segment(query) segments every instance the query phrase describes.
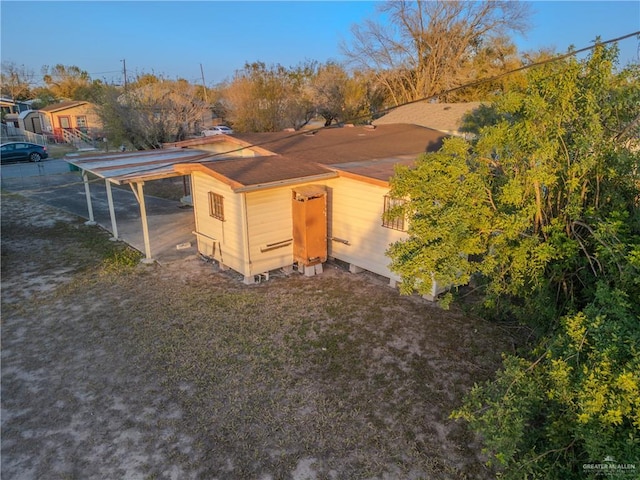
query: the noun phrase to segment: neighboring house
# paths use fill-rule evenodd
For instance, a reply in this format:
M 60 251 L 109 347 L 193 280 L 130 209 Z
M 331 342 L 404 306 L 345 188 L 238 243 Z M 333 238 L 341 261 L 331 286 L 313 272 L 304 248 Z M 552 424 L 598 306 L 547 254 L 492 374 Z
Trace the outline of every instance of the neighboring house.
M 432 129 L 406 124 L 321 129 L 315 133 L 285 132 L 207 137 L 166 145 L 172 147 L 192 148 L 211 152 L 212 156 L 195 163 L 182 163 L 174 167 L 177 172 L 190 176 L 195 218 L 198 252 L 242 274 L 247 285 L 274 270 L 297 268 L 309 276 L 322 271 L 322 262 L 330 257 L 349 263 L 352 273 L 364 269 L 389 278 L 392 285 L 401 279 L 389 269 L 390 259 L 385 255 L 389 245 L 407 236 L 404 221 L 386 222 L 382 214 L 394 201 L 388 197 L 390 180 L 396 164 L 411 165 L 420 153 L 438 150 L 445 135 Z M 440 292 L 435 286 L 431 297 Z
M 102 124 L 91 103 L 84 101 L 67 101 L 46 106 L 39 110 L 42 122 L 42 128 L 45 133 L 52 135 L 55 141 L 72 143 L 85 142 L 91 142 L 96 135 L 99 135 L 102 130 Z
M 21 112 L 27 111 L 31 108 L 28 102 L 17 101 L 4 97 L 0 97 L 0 112 L 2 123 L 11 127 L 19 128 L 18 118 Z
M 374 125 L 383 125 L 403 123 L 412 124 L 434 129 L 451 135 L 462 136 L 466 136 L 460 129 L 464 116 L 481 106 L 483 102 L 453 103 L 432 103 L 424 101 L 401 106 L 396 108 L 373 122 Z
M 46 138 L 42 135 L 42 128 L 40 115 L 37 110 L 32 110 L 32 101 L 20 102 L 22 101 L 15 101 L 5 98 L 0 98 L 0 106 L 2 113 L 2 122 L 0 134 L 2 141 L 26 141 L 43 145 L 46 144 Z
M 21 101 L 15 101 L 9 98 L 4 97 L 0 97 L 0 111 L 4 120 L 5 115 L 10 114 L 18 114 L 23 111 L 31 109 L 30 103 Z

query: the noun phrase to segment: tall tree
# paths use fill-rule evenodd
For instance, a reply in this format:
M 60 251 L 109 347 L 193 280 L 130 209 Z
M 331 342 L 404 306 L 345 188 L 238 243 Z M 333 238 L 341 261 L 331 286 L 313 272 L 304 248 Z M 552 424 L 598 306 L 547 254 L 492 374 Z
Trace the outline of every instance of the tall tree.
M 339 64 L 332 62 L 328 62 L 327 64 L 319 66 L 316 73 L 311 81 L 309 85 L 309 95 L 315 105 L 317 113 L 324 118 L 326 127 L 339 119 L 345 120 L 345 100 L 347 85 L 349 78 L 347 72 Z
M 538 343 L 518 356 L 508 355 L 496 381 L 475 388 L 456 416 L 467 420 L 483 436 L 487 450 L 503 478 L 577 479 L 586 476 L 583 466 L 612 457 L 625 464 L 640 462 L 640 253 L 640 71 L 638 66 L 614 74 L 617 49 L 598 46 L 586 61 L 568 60 L 530 70 L 526 86 L 501 96 L 493 105 L 492 123 L 483 129 L 473 144 L 457 138 L 448 141 L 440 152 L 421 157 L 415 169 L 400 168 L 392 183 L 392 195 L 408 201 L 394 213 L 410 217 L 409 237 L 389 248 L 393 269 L 402 275 L 404 292 L 428 290 L 433 279 L 445 284 L 462 285 L 473 276 L 486 287 L 485 310 L 501 318 L 518 318 L 539 333 Z
M 523 74 L 511 74 L 500 77 L 504 73 L 512 71 L 523 66 L 523 62 L 519 55 L 516 47 L 507 36 L 496 36 L 481 41 L 476 45 L 472 52 L 460 65 L 459 77 L 457 83 L 471 85 L 441 97 L 444 101 L 455 102 L 489 100 L 508 91 L 517 86 L 521 86 L 525 83 Z M 492 81 L 484 81 L 494 77 L 499 77 Z M 483 81 L 474 85 L 478 80 Z
M 209 106 L 201 100 L 200 88 L 182 80 L 172 81 L 144 76 L 139 84 L 135 82 L 124 93 L 120 88 L 111 87 L 106 90 L 97 110 L 105 127 L 106 134 L 110 141 L 127 144 L 136 149 L 148 149 L 159 148 L 166 142 L 182 140 L 195 131 L 205 116 L 210 115 Z
M 372 114 L 376 108 L 376 97 L 371 86 L 370 77 L 359 72 L 349 73 L 342 65 L 329 60 L 326 64 L 319 64 L 314 74 L 307 83 L 307 94 L 310 103 L 314 106 L 315 112 L 325 120 L 325 127 L 335 122 L 365 122 L 371 119 Z
M 0 77 L 0 90 L 1 94 L 15 101 L 27 100 L 31 99 L 31 90 L 34 80 L 34 72 L 22 65 L 18 65 L 14 62 L 2 62 Z
M 31 90 L 31 95 L 36 103 L 39 109 L 44 107 L 58 102 L 59 100 L 51 91 L 50 89 L 45 86 L 37 86 Z
M 60 99 L 75 100 L 96 101 L 100 94 L 100 91 L 103 85 L 101 81 L 93 81 L 88 73 L 76 66 L 67 66 L 58 64 L 52 67 L 48 66 L 42 66 L 43 80 L 53 95 Z
M 524 32 L 527 26 L 528 5 L 520 2 L 494 2 L 395 0 L 386 2 L 380 8 L 384 21 L 367 20 L 362 26 L 356 25 L 352 27 L 353 44 L 343 46 L 346 55 L 359 69 L 374 72 L 379 83 L 385 87 L 393 105 L 428 97 L 459 85 L 468 79 L 468 66 L 485 44 L 489 44 L 511 32 Z M 492 52 L 499 58 L 500 52 Z M 493 53 L 485 50 L 483 54 Z
M 313 114 L 313 107 L 303 95 L 304 87 L 313 70 L 310 66 L 301 66 L 297 68 L 289 69 L 280 65 L 268 66 L 261 61 L 245 65 L 244 69 L 237 72 L 225 91 L 229 119 L 237 131 L 277 131 L 287 128 L 299 128 L 310 120 Z

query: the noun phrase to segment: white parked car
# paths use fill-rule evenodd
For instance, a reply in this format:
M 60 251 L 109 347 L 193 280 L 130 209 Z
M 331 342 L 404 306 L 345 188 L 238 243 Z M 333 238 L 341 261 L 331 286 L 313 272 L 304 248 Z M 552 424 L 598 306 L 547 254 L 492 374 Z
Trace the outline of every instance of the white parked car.
M 213 127 L 212 127 L 202 131 L 202 135 L 205 136 L 221 135 L 222 134 L 230 135 L 234 133 L 232 129 L 226 126 L 215 126 Z

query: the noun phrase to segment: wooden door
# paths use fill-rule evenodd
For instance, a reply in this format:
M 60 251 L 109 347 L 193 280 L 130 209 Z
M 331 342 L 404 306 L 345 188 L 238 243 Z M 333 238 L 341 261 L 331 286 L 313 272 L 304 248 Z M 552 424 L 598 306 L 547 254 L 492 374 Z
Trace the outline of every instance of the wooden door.
M 59 116 L 58 118 L 59 120 L 60 128 L 65 129 L 70 129 L 71 127 L 71 121 L 69 116 Z
M 324 186 L 306 186 L 293 189 L 292 205 L 293 235 L 293 247 L 294 261 L 309 266 L 327 261 L 327 195 Z

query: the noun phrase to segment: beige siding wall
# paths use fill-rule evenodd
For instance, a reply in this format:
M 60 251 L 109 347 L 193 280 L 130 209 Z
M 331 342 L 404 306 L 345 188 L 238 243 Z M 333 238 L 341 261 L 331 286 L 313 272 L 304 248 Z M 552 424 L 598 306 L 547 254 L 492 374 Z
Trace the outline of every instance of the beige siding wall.
M 43 129 L 46 131 L 52 132 L 56 129 L 61 128 L 60 121 L 60 117 L 69 117 L 70 128 L 78 128 L 77 116 L 82 116 L 86 117 L 87 127 L 91 130 L 99 130 L 104 127 L 100 118 L 97 114 L 93 105 L 92 104 L 68 108 L 60 111 L 53 112 L 39 111 Z
M 194 172 L 191 177 L 198 235 L 198 248 L 201 253 L 212 257 L 246 276 L 255 275 L 291 265 L 293 260 L 291 200 L 292 186 L 263 190 L 241 194 L 233 193 L 228 186 L 202 173 Z M 326 186 L 328 194 L 328 253 L 332 257 L 395 280 L 400 279 L 387 268 L 391 260 L 386 256 L 386 251 L 391 243 L 406 237 L 407 233 L 382 227 L 382 215 L 384 207 L 384 197 L 388 192 L 388 188 L 342 177 L 312 184 Z M 213 192 L 223 195 L 225 200 L 225 221 L 221 222 L 209 215 L 208 192 Z M 244 214 L 247 220 L 247 233 L 243 229 Z M 246 209 L 242 196 L 246 195 Z M 336 240 L 345 240 L 349 245 Z
M 102 123 L 93 106 L 91 105 L 81 105 L 76 107 L 72 107 L 61 111 L 50 114 L 54 117 L 53 121 L 53 125 L 56 129 L 60 127 L 59 117 L 70 117 L 71 127 L 74 128 L 78 128 L 77 119 L 78 116 L 82 116 L 86 117 L 88 128 L 102 128 Z
M 342 177 L 331 182 L 331 194 L 330 198 L 331 212 L 330 235 L 329 254 L 333 257 L 365 269 L 380 275 L 399 280 L 399 277 L 391 272 L 388 267 L 390 260 L 385 253 L 391 243 L 406 237 L 407 233 L 382 227 L 382 215 L 384 208 L 384 196 L 389 192 L 387 188 L 347 178 Z M 339 242 L 334 239 L 348 241 L 349 245 Z
M 100 118 L 97 114 L 93 105 L 84 105 L 78 107 L 72 112 L 74 127 L 78 126 L 76 122 L 77 120 L 77 116 L 86 116 L 88 125 L 86 127 L 93 128 L 102 128 L 102 122 Z
M 292 186 L 247 193 L 247 209 L 249 245 L 249 254 L 251 258 L 252 274 L 258 274 L 293 264 L 292 227 L 291 201 L 292 195 Z
M 249 275 L 248 268 L 248 260 L 245 253 L 246 245 L 244 238 L 242 196 L 234 193 L 227 185 L 205 174 L 198 172 L 193 172 L 191 176 L 196 228 L 198 243 L 198 251 L 204 255 L 214 258 L 229 267 L 245 275 Z M 224 196 L 224 221 L 211 217 L 209 207 L 209 191 Z
M 382 227 L 382 215 L 384 207 L 384 197 L 388 192 L 388 188 L 378 186 L 346 178 L 339 178 L 322 182 L 314 182 L 313 185 L 325 185 L 328 193 L 328 247 L 330 256 L 395 280 L 400 279 L 387 268 L 391 260 L 386 256 L 386 251 L 391 243 L 406 237 L 407 233 Z M 247 194 L 247 216 L 249 223 L 249 247 L 253 275 L 293 264 L 292 244 L 275 249 L 269 250 L 269 245 L 283 243 L 292 238 L 291 197 L 292 185 L 282 188 L 259 191 Z M 346 240 L 348 245 L 334 239 Z

